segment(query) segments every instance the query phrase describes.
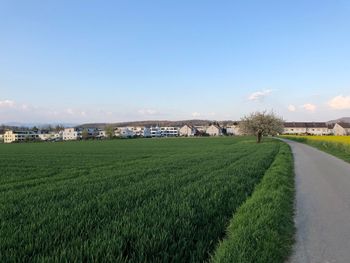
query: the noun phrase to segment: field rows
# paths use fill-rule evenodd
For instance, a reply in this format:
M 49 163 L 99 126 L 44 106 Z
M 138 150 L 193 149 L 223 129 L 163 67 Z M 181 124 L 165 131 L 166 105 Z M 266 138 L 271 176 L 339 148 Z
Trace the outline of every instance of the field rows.
M 337 143 L 350 144 L 350 136 L 295 136 L 289 135 L 291 136 L 283 136 L 286 137 L 291 137 L 304 138 L 309 140 L 325 142 L 332 142 Z
M 200 262 L 208 260 L 218 243 L 225 235 L 225 231 L 234 212 L 250 195 L 274 160 L 281 143 L 273 140 L 260 145 L 248 138 L 209 138 L 205 139 L 140 140 L 43 144 L 0 145 L 0 221 L 0 257 L 9 261 L 75 261 L 152 262 Z

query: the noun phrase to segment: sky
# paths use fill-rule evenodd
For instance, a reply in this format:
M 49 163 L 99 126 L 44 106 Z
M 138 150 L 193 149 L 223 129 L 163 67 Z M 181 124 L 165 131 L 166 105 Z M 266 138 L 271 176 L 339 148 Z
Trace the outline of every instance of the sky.
M 139 120 L 177 120 L 188 119 L 237 120 L 251 112 L 266 110 L 274 112 L 288 121 L 326 121 L 350 115 L 350 0 L 310 0 L 262 1 L 258 0 L 226 1 L 187 0 L 165 1 L 72 1 L 0 0 L 0 123 L 12 122 L 63 123 L 111 122 Z

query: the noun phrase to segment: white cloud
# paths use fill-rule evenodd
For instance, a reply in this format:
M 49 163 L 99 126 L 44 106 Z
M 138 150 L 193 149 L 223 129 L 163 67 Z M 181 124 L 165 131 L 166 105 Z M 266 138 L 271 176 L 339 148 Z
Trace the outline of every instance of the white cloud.
M 288 111 L 293 112 L 297 111 L 296 110 L 296 107 L 293 105 L 289 105 L 288 107 Z
M 201 114 L 197 112 L 193 112 L 192 115 L 192 117 L 200 117 L 201 115 Z
M 13 108 L 15 106 L 15 102 L 11 100 L 2 100 L 4 101 L 0 101 L 0 108 Z
M 65 115 L 68 115 L 72 117 L 86 117 L 88 115 L 86 111 L 82 110 L 75 109 L 69 108 L 67 108 L 64 112 Z M 57 114 L 57 111 L 55 114 L 51 114 L 53 115 L 59 115 L 59 113 Z M 52 111 L 49 111 L 49 113 L 52 113 Z
M 153 115 L 157 114 L 157 111 L 153 109 L 142 109 L 138 110 L 138 113 L 142 115 Z
M 260 101 L 264 99 L 266 97 L 272 93 L 272 90 L 268 89 L 267 90 L 259 91 L 257 91 L 249 95 L 248 100 L 253 101 Z
M 66 122 L 79 123 L 89 121 L 93 122 L 94 121 L 114 121 L 120 119 L 120 114 L 116 115 L 111 111 L 97 111 L 89 109 L 83 108 L 63 108 L 41 107 L 32 105 L 29 103 L 24 103 L 10 100 L 6 99 L 7 100 L 0 100 L 0 123 L 9 122 L 29 122 L 46 122 L 50 123 L 55 122 Z M 152 111 L 145 111 L 150 113 Z M 126 120 L 130 118 L 125 118 Z M 134 118 L 135 116 L 131 117 Z
M 29 106 L 26 104 L 22 104 L 21 107 L 21 109 L 25 111 L 29 110 Z
M 70 108 L 69 108 L 65 110 L 66 113 L 70 115 L 74 115 L 74 111 Z
M 316 105 L 309 103 L 305 104 L 302 106 L 305 110 L 312 112 L 314 112 L 316 109 L 317 108 Z
M 344 96 L 340 95 L 333 98 L 328 102 L 328 106 L 332 108 L 333 109 L 339 110 L 350 109 L 350 96 Z

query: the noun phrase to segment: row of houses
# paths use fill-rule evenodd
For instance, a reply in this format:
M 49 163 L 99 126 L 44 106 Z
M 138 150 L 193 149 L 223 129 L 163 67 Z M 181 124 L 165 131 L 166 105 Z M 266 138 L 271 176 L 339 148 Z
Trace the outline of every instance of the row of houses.
M 173 137 L 184 136 L 188 137 L 205 135 L 210 136 L 235 135 L 242 135 L 239 128 L 239 122 L 234 123 L 221 128 L 218 124 L 213 124 L 206 126 L 194 126 L 187 124 L 181 127 L 121 127 L 115 128 L 112 132 L 113 137 L 127 138 L 138 137 Z M 90 138 L 99 139 L 103 139 L 108 137 L 107 133 L 105 130 L 94 128 L 67 128 L 57 132 L 41 130 L 33 131 L 19 131 L 7 130 L 4 134 L 0 134 L 0 139 L 6 143 L 29 141 L 37 140 L 44 141 L 63 141 L 86 139 Z M 283 134 L 296 135 L 350 135 L 350 123 L 338 123 L 330 125 L 322 122 L 286 122 L 284 125 L 284 130 Z
M 181 127 L 161 127 L 157 126 L 151 127 L 117 127 L 112 132 L 113 137 L 127 138 L 136 137 L 144 137 L 148 138 L 153 137 L 172 137 L 185 136 L 187 137 L 204 135 L 211 136 L 220 136 L 224 134 L 235 135 L 239 135 L 238 124 L 236 123 L 233 125 L 223 128 L 218 125 L 214 124 L 206 126 L 197 126 L 185 125 Z M 6 143 L 32 141 L 64 141 L 86 139 L 90 138 L 103 139 L 108 137 L 107 133 L 105 130 L 94 128 L 65 128 L 64 130 L 56 132 L 43 130 L 31 131 L 26 130 L 24 131 L 19 131 L 9 130 L 0 136 L 0 141 L 1 139 Z
M 86 129 L 72 128 L 68 128 L 60 131 L 34 130 L 7 130 L 4 134 L 0 135 L 0 139 L 5 143 L 19 142 L 32 141 L 53 141 L 72 140 L 76 140 L 83 139 L 85 135 L 87 139 L 88 138 L 102 138 L 106 137 L 105 131 L 99 129 L 91 128 Z
M 322 122 L 287 122 L 285 123 L 284 124 L 284 134 L 293 135 L 328 135 L 345 136 L 350 135 L 350 123 L 341 123 L 329 124 Z
M 26 130 L 15 130 L 17 131 L 11 130 L 7 130 L 4 134 L 0 135 L 0 139 L 1 139 L 6 143 L 18 142 L 29 141 L 39 140 L 46 141 L 53 140 L 51 141 L 57 140 L 61 140 L 63 132 L 62 131 L 58 132 L 41 131 L 41 130 L 36 131 Z
M 193 126 L 187 124 L 181 127 L 161 127 L 157 126 L 153 127 L 121 127 L 115 129 L 115 136 L 118 137 L 169 137 L 187 136 L 187 137 L 203 135 L 214 136 L 220 136 L 227 133 L 228 127 L 223 128 L 218 125 L 214 124 L 207 126 Z M 229 126 L 229 133 L 232 135 L 237 131 L 236 125 L 234 130 L 234 126 Z
M 151 127 L 119 127 L 114 130 L 114 135 L 117 137 L 172 137 L 185 136 L 187 137 L 204 135 L 213 136 L 220 136 L 224 134 L 238 135 L 238 123 L 224 128 L 218 125 L 214 124 L 207 126 L 199 126 L 185 125 L 181 127 L 161 127 L 157 126 Z

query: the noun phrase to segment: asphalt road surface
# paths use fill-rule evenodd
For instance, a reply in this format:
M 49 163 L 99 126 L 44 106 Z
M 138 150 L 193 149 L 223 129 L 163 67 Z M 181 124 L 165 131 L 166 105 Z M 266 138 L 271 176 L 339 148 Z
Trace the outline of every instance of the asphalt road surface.
M 295 163 L 296 185 L 296 215 L 295 219 L 297 231 L 296 236 L 296 242 L 293 254 L 289 261 L 293 263 L 350 263 L 350 164 L 330 155 L 309 146 L 296 142 L 286 141 L 291 145 L 294 156 Z

